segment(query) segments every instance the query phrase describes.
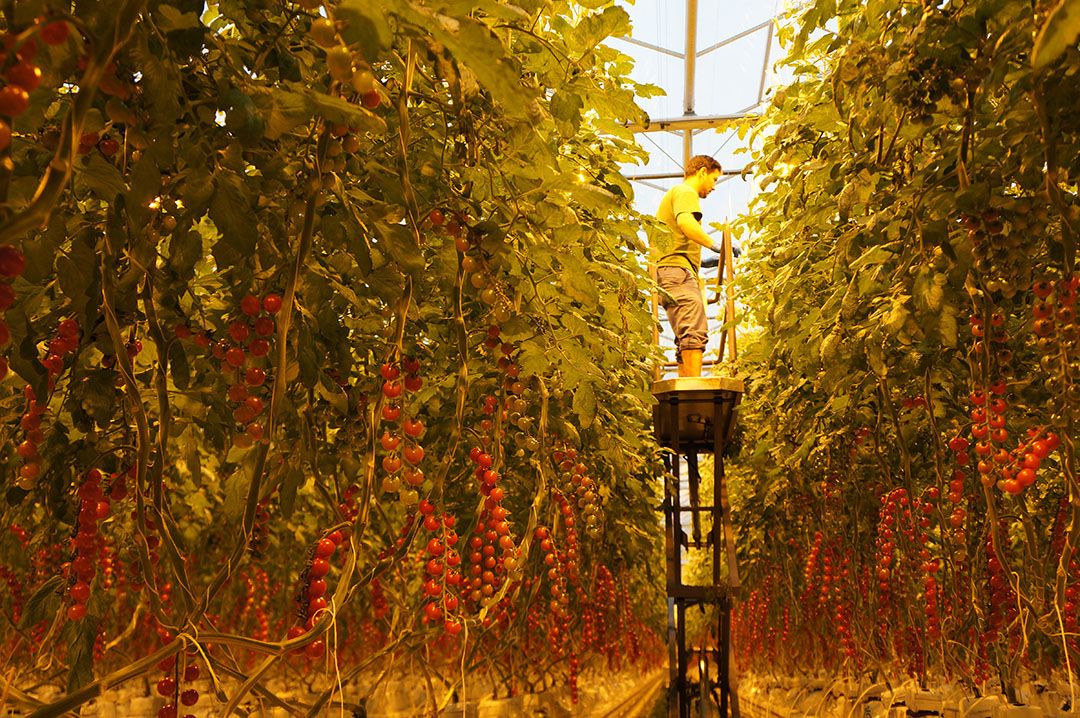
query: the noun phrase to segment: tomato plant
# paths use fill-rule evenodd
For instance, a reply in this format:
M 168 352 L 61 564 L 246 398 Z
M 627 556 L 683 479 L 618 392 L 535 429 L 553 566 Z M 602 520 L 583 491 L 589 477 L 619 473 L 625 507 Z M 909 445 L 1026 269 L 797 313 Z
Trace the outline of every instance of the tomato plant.
M 257 676 L 246 689 L 231 685 L 226 713 L 293 663 L 324 680 L 323 703 L 334 698 L 336 660 L 353 675 L 395 662 L 458 677 L 461 665 L 505 693 L 543 685 L 559 675 L 571 681 L 592 659 L 650 661 L 659 655 L 660 588 L 639 565 L 658 561 L 652 477 L 657 469 L 648 408 L 653 349 L 632 193 L 618 166 L 642 155 L 624 123 L 640 116 L 634 97 L 656 90 L 629 81 L 630 60 L 602 42 L 629 30 L 626 14 L 611 3 L 539 2 L 432 5 L 420 2 L 204 2 L 81 4 L 72 16 L 50 3 L 20 0 L 5 10 L 0 183 L 0 296 L 5 330 L 0 390 L 5 532 L 0 541 L 5 581 L 21 587 L 0 602 L 10 619 L 0 631 L 16 685 L 35 683 L 34 664 L 43 655 L 69 668 L 69 704 L 42 709 L 50 716 L 95 696 L 108 671 L 153 677 L 170 716 L 203 698 L 187 685 L 208 666 L 219 676 Z M 542 527 L 555 543 L 540 553 L 532 536 Z
M 754 164 L 764 190 L 741 227 L 752 236 L 741 287 L 752 325 L 759 327 L 744 356 L 748 387 L 736 499 L 750 599 L 739 611 L 738 641 L 748 666 L 915 677 L 924 684 L 958 679 L 973 687 L 999 677 L 1010 700 L 1029 677 L 1079 676 L 1080 646 L 1076 640 L 1080 490 L 1076 449 L 1080 386 L 1080 347 L 1074 307 L 1078 277 L 1075 255 L 1080 204 L 1074 180 L 1080 125 L 1072 76 L 1080 59 L 1065 40 L 1036 67 L 1031 63 L 1036 38 L 1073 37 L 1051 3 L 996 0 L 919 3 L 808 2 L 781 30 L 793 82 L 775 93 L 758 127 Z

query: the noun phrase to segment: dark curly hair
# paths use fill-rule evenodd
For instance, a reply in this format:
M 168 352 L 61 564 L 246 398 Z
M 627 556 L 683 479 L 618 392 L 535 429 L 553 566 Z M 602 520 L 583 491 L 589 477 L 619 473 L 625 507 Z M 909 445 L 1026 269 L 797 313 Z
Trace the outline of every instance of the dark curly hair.
M 706 169 L 710 172 L 716 171 L 722 173 L 722 166 L 717 160 L 710 156 L 706 155 L 696 155 L 691 158 L 684 168 L 684 177 L 689 177 L 695 174 L 702 168 Z

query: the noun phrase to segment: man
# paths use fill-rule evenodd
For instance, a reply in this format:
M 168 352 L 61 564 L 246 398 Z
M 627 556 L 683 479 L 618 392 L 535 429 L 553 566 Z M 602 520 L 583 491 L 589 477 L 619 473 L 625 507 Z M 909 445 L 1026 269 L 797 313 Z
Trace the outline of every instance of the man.
M 656 216 L 672 231 L 674 241 L 669 252 L 660 257 L 657 263 L 657 279 L 660 287 L 666 295 L 661 300 L 675 335 L 679 377 L 701 377 L 702 354 L 707 342 L 707 322 L 702 294 L 698 277 L 701 264 L 701 246 L 719 253 L 723 246 L 715 243 L 702 227 L 700 201 L 712 192 L 722 173 L 721 165 L 711 156 L 698 155 L 692 157 L 684 169 L 684 181 L 667 192 L 661 202 Z

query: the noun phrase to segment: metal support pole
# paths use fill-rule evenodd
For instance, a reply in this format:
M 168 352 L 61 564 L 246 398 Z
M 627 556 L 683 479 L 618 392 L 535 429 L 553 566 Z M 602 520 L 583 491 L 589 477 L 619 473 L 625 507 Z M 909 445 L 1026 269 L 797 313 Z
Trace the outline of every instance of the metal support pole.
M 729 713 L 730 685 L 729 665 L 730 655 L 731 631 L 730 615 L 731 607 L 730 601 L 726 600 L 720 607 L 720 627 L 719 635 L 720 643 L 718 647 L 718 681 L 720 689 L 720 715 L 725 718 L 736 718 L 733 712 Z M 732 708 L 737 711 L 733 702 Z
M 695 115 L 695 84 L 697 49 L 698 0 L 687 0 L 686 7 L 686 46 L 684 50 L 685 64 L 684 109 L 684 115 Z
M 671 507 L 674 545 L 673 574 L 669 574 L 669 594 L 681 587 L 683 583 L 682 576 L 682 518 L 683 512 L 681 502 L 681 470 L 682 456 L 680 442 L 680 409 L 678 395 L 673 393 L 670 404 L 672 434 L 673 466 L 673 490 L 671 494 Z
M 677 642 L 678 629 L 674 598 L 668 597 L 667 601 L 668 619 L 668 645 L 669 663 L 668 702 L 668 718 L 678 718 L 677 707 L 679 702 L 678 689 L 678 675 Z
M 676 600 L 678 627 L 677 636 L 678 670 L 678 690 L 679 718 L 690 718 L 689 707 L 687 677 L 686 629 L 685 625 L 686 613 L 686 603 L 682 600 Z
M 686 9 L 686 46 L 683 51 L 685 56 L 684 112 L 684 116 L 691 116 L 695 114 L 695 88 L 697 48 L 698 0 L 687 0 Z M 688 163 L 693 154 L 693 129 L 687 127 L 683 132 L 684 168 Z

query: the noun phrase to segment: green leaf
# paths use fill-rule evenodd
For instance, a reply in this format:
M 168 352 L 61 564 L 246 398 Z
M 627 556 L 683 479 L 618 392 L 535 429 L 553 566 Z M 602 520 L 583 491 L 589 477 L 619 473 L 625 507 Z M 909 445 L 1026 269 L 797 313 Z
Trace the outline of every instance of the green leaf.
M 164 32 L 200 27 L 199 16 L 193 12 L 182 13 L 177 9 L 170 5 L 163 4 L 157 7 L 157 17 L 155 18 L 158 28 Z
M 595 283 L 586 271 L 582 263 L 572 261 L 564 264 L 561 279 L 560 285 L 568 297 L 579 302 L 587 309 L 595 308 L 599 298 L 599 291 Z
M 181 341 L 174 341 L 170 343 L 168 351 L 169 365 L 169 372 L 172 379 L 177 388 L 181 390 L 186 390 L 190 384 L 190 370 L 186 354 Z
M 169 265 L 176 274 L 179 280 L 186 282 L 194 277 L 196 264 L 203 258 L 203 242 L 201 233 L 195 230 L 178 230 L 173 233 L 169 243 L 168 254 Z
M 299 466 L 289 462 L 284 471 L 281 479 L 280 498 L 280 508 L 283 519 L 288 520 L 292 517 L 295 507 L 295 503 L 298 490 L 305 482 L 306 478 L 304 473 Z
M 402 272 L 412 275 L 417 278 L 421 276 L 425 268 L 424 257 L 412 231 L 404 225 L 379 222 L 376 225 L 376 230 L 384 248 L 388 251 L 394 262 Z
M 390 46 L 394 35 L 388 21 L 389 17 L 383 2 L 367 0 L 346 0 L 335 8 L 335 17 L 346 22 L 342 34 L 344 39 L 351 44 L 357 44 L 362 47 L 375 48 L 386 48 Z
M 1032 54 L 1032 63 L 1035 68 L 1042 68 L 1052 63 L 1071 46 L 1075 46 L 1080 35 L 1080 0 L 1061 0 L 1048 17 L 1037 37 Z
M 345 100 L 339 97 L 331 96 L 303 86 L 298 83 L 287 83 L 294 92 L 301 94 L 308 104 L 310 114 L 317 114 L 332 123 L 354 128 L 360 131 L 376 133 L 383 133 L 386 129 L 386 123 L 380 117 L 363 107 Z
M 228 268 L 252 256 L 256 247 L 258 235 L 258 219 L 243 188 L 243 180 L 230 173 L 222 173 L 213 178 L 215 192 L 211 200 L 209 214 L 220 233 L 220 238 L 213 248 L 214 257 L 220 269 Z
M 95 617 L 87 616 L 81 621 L 69 622 L 67 626 L 69 633 L 67 660 L 70 666 L 67 684 L 68 693 L 73 692 L 93 681 L 93 670 L 94 648 L 97 638 L 100 621 Z
M 115 404 L 116 392 L 115 383 L 116 375 L 113 370 L 103 368 L 88 372 L 78 386 L 77 395 L 81 407 L 100 427 L 107 427 L 112 420 Z
M 74 180 L 76 191 L 81 194 L 88 190 L 92 192 L 105 201 L 112 201 L 116 196 L 125 192 L 127 187 L 117 168 L 106 160 L 99 152 L 92 152 L 74 163 Z
M 580 96 L 572 92 L 558 91 L 552 95 L 550 102 L 550 110 L 554 117 L 570 124 L 572 130 L 569 134 L 576 133 L 580 127 L 581 115 L 585 103 Z
M 25 602 L 19 625 L 21 629 L 28 630 L 37 624 L 56 614 L 60 607 L 60 597 L 57 593 L 64 584 L 64 579 L 60 576 L 53 576 L 40 585 Z
M 958 340 L 958 325 L 956 308 L 949 304 L 943 306 L 939 316 L 939 324 L 938 326 L 940 339 L 943 345 L 949 347 L 956 348 Z
M 276 88 L 270 92 L 271 101 L 267 117 L 266 134 L 267 139 L 276 139 L 289 132 L 299 125 L 306 123 L 311 119 L 313 111 L 313 105 L 304 94 L 280 88 Z
M 316 383 L 315 389 L 318 396 L 330 403 L 341 415 L 347 415 L 349 410 L 348 401 L 348 397 L 342 389 L 336 385 L 328 386 L 325 381 L 321 380 Z
M 596 397 L 592 384 L 588 382 L 581 382 L 573 393 L 572 407 L 579 418 L 581 428 L 588 428 L 594 421 L 596 414 Z
M 236 470 L 225 481 L 223 511 L 226 518 L 231 521 L 238 519 L 244 511 L 248 490 L 248 483 L 243 479 L 247 471 L 241 470 Z
M 894 254 L 886 248 L 876 245 L 866 251 L 849 265 L 850 271 L 856 271 L 864 267 L 881 265 L 893 258 Z
M 33 241 L 24 242 L 23 249 L 26 259 L 26 268 L 22 276 L 30 284 L 43 285 L 46 279 L 53 274 L 54 264 L 61 247 L 68 240 L 68 233 L 64 222 L 50 222 L 48 228 Z
M 151 213 L 149 206 L 151 202 L 161 192 L 161 173 L 152 154 L 148 152 L 143 154 L 135 165 L 131 180 L 131 188 L 126 194 L 126 210 L 133 221 L 140 224 L 148 221 Z
M 535 93 L 523 85 L 516 59 L 510 54 L 498 35 L 485 24 L 468 16 L 451 17 L 411 3 L 391 2 L 387 0 L 345 0 L 337 11 L 359 14 L 369 18 L 376 12 L 396 15 L 415 25 L 422 27 L 453 56 L 456 61 L 473 73 L 480 85 L 489 92 L 507 114 L 516 117 L 524 117 Z
M 61 290 L 70 301 L 73 311 L 82 319 L 81 326 L 92 326 L 92 318 L 87 313 L 88 303 L 96 316 L 98 302 L 94 300 L 100 289 L 97 284 L 98 269 L 97 254 L 85 238 L 79 237 L 72 241 L 69 253 L 60 255 L 56 261 L 57 276 Z
M 37 397 L 46 397 L 47 375 L 41 363 L 37 347 L 38 337 L 30 324 L 22 307 L 17 305 L 6 310 L 4 319 L 10 329 L 11 339 L 11 347 L 8 351 L 8 359 L 11 369 L 31 386 Z M 18 351 L 13 350 L 16 346 Z

